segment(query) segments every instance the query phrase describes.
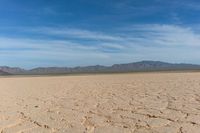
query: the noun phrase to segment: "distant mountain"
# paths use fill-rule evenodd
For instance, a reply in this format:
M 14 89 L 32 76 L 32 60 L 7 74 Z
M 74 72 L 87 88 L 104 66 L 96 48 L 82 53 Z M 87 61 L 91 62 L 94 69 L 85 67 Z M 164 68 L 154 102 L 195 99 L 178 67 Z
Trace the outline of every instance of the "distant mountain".
M 21 68 L 15 67 L 1 66 L 0 65 L 0 70 L 4 72 L 6 72 L 12 74 L 19 74 L 27 72 L 26 70 Z
M 123 64 L 115 64 L 111 66 L 104 66 L 98 65 L 94 66 L 78 67 L 42 67 L 36 68 L 29 70 L 27 70 L 15 67 L 15 68 L 5 66 L 1 67 L 0 68 L 0 75 L 11 74 L 17 75 L 19 74 L 36 75 L 55 74 L 66 74 L 85 73 L 103 73 L 122 72 L 131 72 L 150 71 L 161 71 L 180 70 L 200 70 L 200 65 L 188 64 L 180 63 L 182 64 L 176 64 L 163 62 L 157 61 L 140 61 L 142 62 L 138 62 Z
M 116 64 L 110 67 L 112 71 L 151 71 L 168 70 L 197 70 L 195 69 L 200 70 L 200 65 L 188 64 L 180 63 L 182 64 L 175 64 L 163 62 L 157 61 L 140 61 L 142 62 L 137 62 L 125 64 Z
M 1 70 L 0 71 L 0 75 L 10 75 L 10 73 L 5 72 Z

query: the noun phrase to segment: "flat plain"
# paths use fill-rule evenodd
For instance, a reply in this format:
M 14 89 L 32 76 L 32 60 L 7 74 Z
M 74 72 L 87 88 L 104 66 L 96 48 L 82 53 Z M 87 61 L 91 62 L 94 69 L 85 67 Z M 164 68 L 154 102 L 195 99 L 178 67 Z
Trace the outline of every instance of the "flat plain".
M 77 76 L 60 76 L 38 77 L 4 77 L 0 78 L 0 132 L 3 133 L 200 133 L 200 73 L 196 72 L 188 72 L 186 73 L 146 73 L 124 74 L 81 75 Z

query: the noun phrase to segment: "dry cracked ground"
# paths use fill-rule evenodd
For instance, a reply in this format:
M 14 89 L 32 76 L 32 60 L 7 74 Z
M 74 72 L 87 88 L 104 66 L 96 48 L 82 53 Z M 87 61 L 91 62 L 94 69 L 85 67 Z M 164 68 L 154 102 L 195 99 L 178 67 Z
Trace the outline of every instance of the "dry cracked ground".
M 100 75 L 65 76 L 49 77 L 20 77 L 0 78 L 0 132 L 3 133 L 200 133 L 200 73 L 139 73 L 137 74 L 122 74 Z

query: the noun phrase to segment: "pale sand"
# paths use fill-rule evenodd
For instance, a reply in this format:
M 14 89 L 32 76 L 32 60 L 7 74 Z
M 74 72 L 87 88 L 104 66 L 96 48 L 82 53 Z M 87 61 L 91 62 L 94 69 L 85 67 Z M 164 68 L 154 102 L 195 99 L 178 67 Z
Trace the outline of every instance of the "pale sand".
M 0 133 L 49 133 L 53 132 L 58 133 L 128 133 L 200 133 L 200 73 L 139 73 L 137 74 L 124 74 L 102 75 L 72 76 L 48 77 L 24 77 L 0 78 Z

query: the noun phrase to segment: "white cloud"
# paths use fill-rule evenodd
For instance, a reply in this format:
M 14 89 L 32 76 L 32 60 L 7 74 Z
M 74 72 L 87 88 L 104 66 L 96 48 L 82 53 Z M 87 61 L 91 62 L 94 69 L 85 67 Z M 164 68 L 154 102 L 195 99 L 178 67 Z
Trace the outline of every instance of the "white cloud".
M 117 36 L 109 35 L 104 33 L 91 31 L 89 30 L 78 29 L 70 28 L 55 28 L 44 27 L 40 28 L 28 29 L 28 31 L 36 32 L 40 34 L 45 34 L 54 36 L 58 36 L 68 38 L 66 37 L 76 38 L 87 39 L 96 40 L 100 40 L 115 41 L 119 41 L 123 39 L 119 36 Z
M 17 66 L 17 65 L 29 67 L 40 66 L 65 66 L 88 65 L 102 64 L 103 65 L 110 65 L 114 63 L 122 63 L 143 60 L 157 60 L 173 62 L 193 62 L 199 58 L 200 54 L 198 50 L 200 47 L 200 33 L 195 32 L 193 28 L 171 25 L 161 25 L 156 24 L 152 25 L 134 25 L 127 28 L 123 28 L 116 30 L 114 34 L 87 30 L 75 29 L 68 30 L 67 28 L 59 29 L 48 28 L 44 30 L 44 28 L 33 30 L 30 28 L 26 29 L 26 32 L 35 33 L 39 36 L 42 34 L 47 36 L 42 39 L 36 39 L 25 36 L 20 38 L 0 37 L 0 65 L 9 64 L 7 65 Z M 69 38 L 60 38 L 66 35 Z M 79 38 L 79 42 L 75 40 Z M 86 39 L 88 42 L 84 43 Z M 81 39 L 84 39 L 83 43 Z M 200 57 L 199 62 L 200 64 Z
M 110 45 L 112 42 L 112 46 L 114 45 L 119 47 L 119 44 L 123 46 L 124 47 L 123 45 L 131 44 L 137 45 L 135 44 L 141 45 L 148 44 L 147 42 L 151 43 L 153 45 L 166 45 L 173 46 L 177 45 L 182 46 L 199 46 L 200 44 L 200 34 L 195 32 L 192 28 L 174 25 L 170 25 L 150 24 L 145 24 L 143 25 L 135 25 L 129 26 L 125 29 L 124 27 L 119 30 L 117 30 L 112 33 L 106 33 L 88 30 L 79 29 L 67 28 L 47 28 L 49 27 L 43 28 L 27 29 L 28 32 L 33 32 L 39 34 L 46 35 L 50 35 L 50 37 L 62 37 L 69 40 L 84 39 L 90 41 L 97 41 L 102 43 L 102 45 L 107 43 Z
M 138 43 L 145 44 L 143 43 L 159 46 L 200 46 L 200 35 L 199 33 L 195 33 L 193 29 L 188 27 L 184 27 L 173 25 L 161 25 L 156 24 L 152 25 L 134 25 L 128 28 L 124 28 L 123 31 L 124 32 L 128 32 L 128 40 L 132 40 L 134 43 L 134 41 Z

